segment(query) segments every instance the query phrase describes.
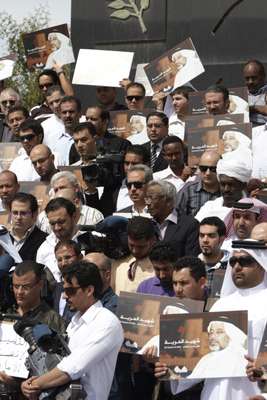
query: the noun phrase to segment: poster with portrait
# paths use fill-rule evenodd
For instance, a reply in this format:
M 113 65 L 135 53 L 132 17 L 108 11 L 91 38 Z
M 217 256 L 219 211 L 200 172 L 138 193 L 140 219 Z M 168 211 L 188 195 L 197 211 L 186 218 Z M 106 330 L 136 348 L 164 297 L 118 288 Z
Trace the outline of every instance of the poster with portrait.
M 218 269 L 214 271 L 211 288 L 210 291 L 210 297 L 215 298 L 220 298 L 220 294 L 224 278 L 226 270 L 227 269 Z
M 23 338 L 18 335 L 13 328 L 13 322 L 1 321 L 0 324 L 0 370 L 11 376 L 24 379 L 28 377 L 29 372 L 25 366 L 25 362 L 28 355 L 27 351 L 29 346 L 24 340 Z
M 187 116 L 185 119 L 185 132 L 189 129 L 209 128 L 213 128 L 222 125 L 232 125 L 237 124 L 244 123 L 244 114 L 229 114 L 231 113 L 220 115 L 211 115 L 204 113 L 206 114 L 199 114 Z
M 219 153 L 224 159 L 246 159 L 247 162 L 252 162 L 251 144 L 252 130 L 252 125 L 248 123 L 243 124 L 229 125 L 223 125 L 212 128 L 191 129 L 187 130 L 186 140 L 188 147 L 188 154 L 189 152 L 188 160 L 189 166 L 195 166 L 199 164 L 199 160 L 202 154 L 206 151 L 213 150 Z
M 247 376 L 245 370 L 247 362 L 244 356 L 247 352 L 247 311 L 234 311 L 230 312 L 219 312 L 173 315 L 160 315 L 160 362 L 168 364 L 169 372 L 163 379 L 197 379 L 216 378 L 239 377 Z
M 256 367 L 262 369 L 262 371 L 265 376 L 261 378 L 267 379 L 267 324 L 266 324 L 261 342 L 258 354 L 256 361 Z
M 12 76 L 13 72 L 13 71 L 17 57 L 14 53 L 0 58 L 0 81 L 1 81 L 8 78 Z
M 4 170 L 9 169 L 10 166 L 14 158 L 16 158 L 19 154 L 19 150 L 22 148 L 21 143 L 15 142 L 11 142 L 9 143 L 0 143 L 0 170 Z
M 45 208 L 50 199 L 49 194 L 50 189 L 50 185 L 48 185 L 42 182 L 34 181 L 21 181 L 20 184 L 20 191 L 22 192 L 29 193 L 35 196 L 37 200 L 39 209 L 39 212 L 43 211 Z
M 143 144 L 149 141 L 147 134 L 146 117 L 152 110 L 147 109 L 142 112 L 125 110 L 113 111 L 110 112 L 110 124 L 108 130 L 111 133 L 115 134 L 120 137 L 128 140 L 133 144 Z
M 167 95 L 174 89 L 184 85 L 205 71 L 203 66 L 192 41 L 191 38 L 188 38 L 176 46 L 159 57 L 150 62 L 144 69 L 150 83 L 154 92 L 161 91 Z
M 75 60 L 67 24 L 62 24 L 37 31 L 23 34 L 22 38 L 25 50 L 27 62 L 27 66 L 29 70 L 42 69 L 49 69 L 53 68 L 54 63 L 62 65 L 73 63 Z
M 159 320 L 160 314 L 179 314 L 191 312 L 199 312 L 203 311 L 204 303 L 203 301 L 199 301 L 187 299 L 181 299 L 165 296 L 156 296 L 137 293 L 120 292 L 116 314 L 122 325 L 124 332 L 124 341 L 121 350 L 123 352 L 138 354 L 142 354 L 145 347 L 146 348 L 153 344 L 159 346 Z
M 244 122 L 249 122 L 249 115 L 248 96 L 247 87 L 238 87 L 236 88 L 232 88 L 228 89 L 229 91 L 229 105 L 228 112 L 231 114 L 244 114 Z M 189 93 L 189 113 L 193 115 L 202 114 L 207 113 L 207 109 L 205 103 L 204 94 L 205 96 L 205 91 L 195 92 Z
M 150 83 L 146 74 L 144 70 L 144 67 L 148 65 L 148 63 L 143 63 L 141 64 L 137 64 L 136 68 L 135 79 L 134 77 L 134 82 L 141 83 L 145 88 L 146 94 L 144 95 L 149 96 L 153 96 L 154 93 Z

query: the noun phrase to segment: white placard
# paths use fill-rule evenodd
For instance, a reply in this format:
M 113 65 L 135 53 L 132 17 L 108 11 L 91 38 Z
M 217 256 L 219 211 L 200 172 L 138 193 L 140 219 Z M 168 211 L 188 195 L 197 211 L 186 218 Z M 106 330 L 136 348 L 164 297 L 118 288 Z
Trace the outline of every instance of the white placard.
M 101 86 L 120 87 L 119 82 L 123 79 L 129 77 L 134 53 L 132 52 L 108 51 L 104 50 L 80 49 L 75 69 L 72 83 L 75 84 Z
M 11 59 L 8 55 L 7 57 L 4 57 L 0 58 L 0 81 L 8 78 L 12 76 L 15 63 L 15 59 Z
M 29 346 L 13 329 L 13 323 L 9 322 L 1 322 L 0 325 L 0 370 L 11 376 L 21 378 L 27 378 L 29 373 L 25 366 L 25 361 L 28 355 L 27 350 Z

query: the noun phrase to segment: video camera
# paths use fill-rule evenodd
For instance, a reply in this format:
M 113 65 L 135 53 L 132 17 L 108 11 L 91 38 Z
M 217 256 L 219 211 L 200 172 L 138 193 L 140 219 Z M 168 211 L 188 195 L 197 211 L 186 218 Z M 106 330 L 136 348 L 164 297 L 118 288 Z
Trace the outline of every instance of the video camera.
M 21 317 L 14 317 L 18 320 L 14 325 L 15 332 L 25 340 L 29 344 L 28 357 L 26 364 L 27 368 L 33 376 L 40 376 L 56 367 L 62 358 L 70 354 L 70 351 L 63 337 L 56 332 L 50 329 L 47 325 L 38 323 L 34 320 Z M 85 399 L 86 395 L 80 383 L 76 381 L 70 384 L 58 387 L 41 393 L 39 397 L 40 400 L 80 400 Z
M 95 162 L 90 165 L 81 167 L 82 175 L 85 182 L 93 183 L 97 186 L 111 187 L 115 187 L 121 183 L 122 177 L 122 170 L 123 154 L 119 153 L 114 153 L 110 152 L 101 154 L 96 157 Z
M 122 217 L 116 216 L 110 216 L 95 225 L 79 225 L 78 228 L 80 231 L 89 232 L 91 233 L 90 238 L 90 245 L 87 243 L 83 243 L 83 235 L 78 237 L 78 241 L 82 248 L 86 253 L 94 251 L 98 252 L 102 252 L 108 257 L 114 259 L 119 259 L 124 257 L 130 254 L 128 246 L 127 231 L 128 219 Z

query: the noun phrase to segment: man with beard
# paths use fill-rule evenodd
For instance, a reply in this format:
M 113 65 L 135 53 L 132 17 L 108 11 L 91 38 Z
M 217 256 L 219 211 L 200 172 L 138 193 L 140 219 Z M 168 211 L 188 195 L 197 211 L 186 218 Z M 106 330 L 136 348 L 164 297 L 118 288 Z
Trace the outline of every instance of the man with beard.
M 177 192 L 184 186 L 184 182 L 181 177 L 184 167 L 184 153 L 185 151 L 183 143 L 181 139 L 175 136 L 169 136 L 171 137 L 166 137 L 163 141 L 162 145 L 163 155 L 165 159 L 168 163 L 168 167 L 165 169 L 154 173 L 153 178 L 156 180 L 162 180 L 167 181 L 173 184 L 176 188 Z
M 220 159 L 217 165 L 217 175 L 219 182 L 221 194 L 222 196 L 210 201 L 207 201 L 200 209 L 195 218 L 199 221 L 206 217 L 215 215 L 223 220 L 237 201 L 246 196 L 246 192 L 247 184 L 250 179 L 252 170 L 250 165 L 246 164 L 246 160 L 224 159 Z
M 204 262 L 206 270 L 207 276 L 207 284 L 208 292 L 210 292 L 212 285 L 214 273 L 216 270 L 221 269 L 225 270 L 229 256 L 229 252 L 221 249 L 222 244 L 225 238 L 226 232 L 226 228 L 224 222 L 217 216 L 204 218 L 200 223 L 199 232 L 199 244 L 201 249 L 201 253 L 199 254 L 199 258 Z
M 149 255 L 149 258 L 153 266 L 155 272 L 155 276 L 147 279 L 140 283 L 137 289 L 137 292 L 140 293 L 165 296 L 174 296 L 174 293 L 172 283 L 173 266 L 177 258 L 176 252 L 174 246 L 169 242 L 162 241 L 155 244 L 152 249 Z

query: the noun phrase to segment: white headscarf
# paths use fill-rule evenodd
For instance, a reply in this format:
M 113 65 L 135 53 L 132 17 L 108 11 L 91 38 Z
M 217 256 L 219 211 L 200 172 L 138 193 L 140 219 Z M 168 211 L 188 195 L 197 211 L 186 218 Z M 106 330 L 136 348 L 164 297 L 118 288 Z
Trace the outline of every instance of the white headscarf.
M 247 335 L 240 329 L 232 323 L 221 320 L 214 320 L 210 322 L 208 326 L 207 331 L 210 332 L 211 326 L 211 324 L 216 323 L 222 323 L 224 327 L 224 329 L 227 335 L 230 339 L 231 340 L 231 344 L 233 344 L 236 346 L 240 346 L 244 347 L 246 345 Z
M 246 183 L 250 180 L 251 176 L 252 170 L 251 166 L 246 163 L 245 161 L 238 159 L 237 160 L 233 159 L 220 159 L 217 164 L 217 175 L 219 179 L 219 175 L 223 174 L 236 179 L 241 182 Z
M 265 275 L 264 280 L 265 286 L 267 289 L 267 247 L 265 251 L 265 249 L 253 249 L 242 248 L 238 249 L 233 249 L 233 251 L 243 251 L 247 253 L 253 257 L 257 262 L 259 264 L 263 267 L 265 271 Z M 232 279 L 232 268 L 229 263 L 228 263 L 221 291 L 221 297 L 224 297 L 229 295 L 236 291 L 237 289 Z M 233 252 L 230 254 L 230 258 L 232 256 Z

